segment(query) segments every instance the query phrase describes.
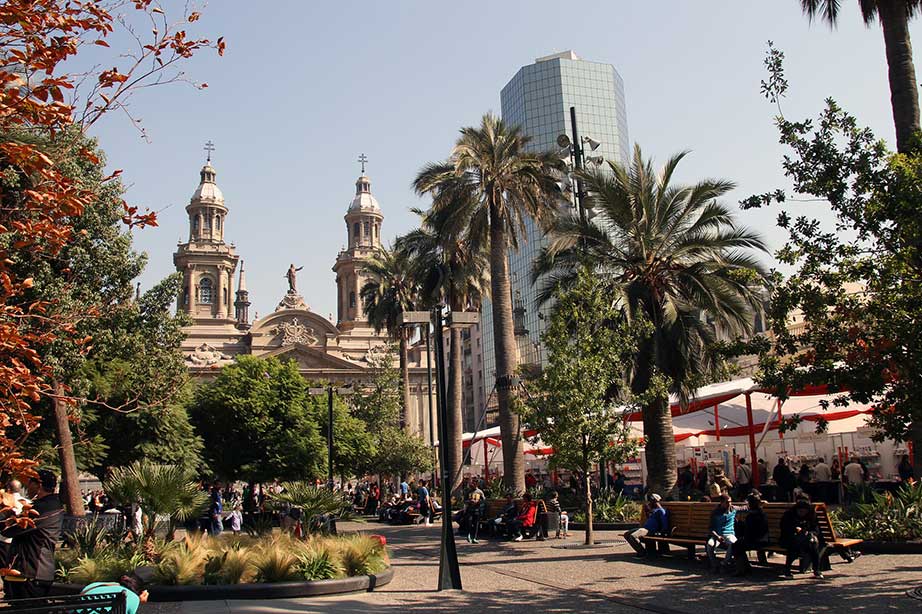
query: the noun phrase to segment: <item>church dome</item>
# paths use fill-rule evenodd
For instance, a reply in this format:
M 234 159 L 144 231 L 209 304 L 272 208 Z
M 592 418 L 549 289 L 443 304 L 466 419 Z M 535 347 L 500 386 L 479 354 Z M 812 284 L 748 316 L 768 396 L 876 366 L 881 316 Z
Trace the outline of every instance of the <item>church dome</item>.
M 370 180 L 367 176 L 363 175 L 356 180 L 356 194 L 349 207 L 349 212 L 380 212 L 380 207 L 375 197 L 371 194 L 370 185 Z
M 209 161 L 203 167 L 200 172 L 201 181 L 197 188 L 192 196 L 192 201 L 207 201 L 223 203 L 224 199 L 222 192 L 215 182 L 216 175 L 216 171 Z

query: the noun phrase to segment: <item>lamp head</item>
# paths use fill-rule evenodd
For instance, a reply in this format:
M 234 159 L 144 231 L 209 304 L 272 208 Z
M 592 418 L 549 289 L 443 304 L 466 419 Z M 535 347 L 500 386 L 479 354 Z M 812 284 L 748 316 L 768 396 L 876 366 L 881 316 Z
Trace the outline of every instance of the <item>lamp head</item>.
M 557 145 L 562 148 L 569 148 L 571 145 L 571 141 L 569 137 L 565 134 L 560 134 L 556 140 Z
M 585 135 L 582 139 L 583 143 L 588 144 L 593 152 L 594 151 L 597 150 L 602 143 Z

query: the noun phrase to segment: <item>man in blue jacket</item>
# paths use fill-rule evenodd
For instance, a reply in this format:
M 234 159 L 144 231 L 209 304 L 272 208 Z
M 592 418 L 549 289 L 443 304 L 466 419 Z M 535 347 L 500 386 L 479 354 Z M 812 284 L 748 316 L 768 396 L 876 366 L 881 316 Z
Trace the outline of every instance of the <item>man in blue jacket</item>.
M 732 506 L 730 497 L 726 494 L 722 494 L 718 499 L 718 504 L 711 514 L 709 532 L 706 543 L 706 550 L 711 570 L 719 571 L 720 567 L 717 556 L 717 550 L 722 549 L 726 551 L 724 564 L 729 565 L 732 559 L 731 548 L 737 540 L 735 533 L 735 520 L 737 511 L 745 510 L 745 506 Z
M 646 549 L 640 538 L 649 535 L 668 535 L 669 530 L 668 513 L 661 503 L 662 499 L 660 495 L 654 493 L 647 496 L 647 519 L 642 527 L 632 531 L 628 531 L 623 534 L 624 538 L 641 557 L 646 556 Z

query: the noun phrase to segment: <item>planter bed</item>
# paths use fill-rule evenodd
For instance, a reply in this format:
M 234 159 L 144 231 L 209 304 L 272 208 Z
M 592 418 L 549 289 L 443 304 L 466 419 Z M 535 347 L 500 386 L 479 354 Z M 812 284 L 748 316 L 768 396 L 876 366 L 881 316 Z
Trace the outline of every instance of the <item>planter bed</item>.
M 394 572 L 391 566 L 377 574 L 327 580 L 221 585 L 154 585 L 146 587 L 150 594 L 150 602 L 166 602 L 241 599 L 282 599 L 357 592 L 369 592 L 389 583 L 393 579 Z M 56 594 L 77 594 L 83 589 L 82 585 L 62 583 L 55 583 L 51 591 Z

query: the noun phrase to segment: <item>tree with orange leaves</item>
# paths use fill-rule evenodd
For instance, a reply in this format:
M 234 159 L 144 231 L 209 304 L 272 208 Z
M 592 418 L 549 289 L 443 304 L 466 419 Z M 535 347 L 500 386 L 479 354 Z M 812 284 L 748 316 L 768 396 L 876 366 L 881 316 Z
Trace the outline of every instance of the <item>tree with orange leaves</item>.
M 30 133 L 48 138 L 64 138 L 76 128 L 81 134 L 111 110 L 122 110 L 138 125 L 128 106 L 129 97 L 141 87 L 185 80 L 179 65 L 202 48 L 213 48 L 223 55 L 224 41 L 190 37 L 185 27 L 199 19 L 199 12 L 189 12 L 174 24 L 153 0 L 114 0 L 110 2 L 75 0 L 6 0 L 0 4 L 0 130 L 6 136 L 0 143 L 0 162 L 6 175 L 16 175 L 21 189 L 4 189 L 0 197 L 0 474 L 23 474 L 35 465 L 20 452 L 23 441 L 37 427 L 40 417 L 31 409 L 44 398 L 53 398 L 56 418 L 66 426 L 68 397 L 66 389 L 51 382 L 51 371 L 37 349 L 55 343 L 73 344 L 75 348 L 86 348 L 93 340 L 80 336 L 73 320 L 78 315 L 57 309 L 47 301 L 28 297 L 34 282 L 16 266 L 25 253 L 34 258 L 53 258 L 74 239 L 73 219 L 80 217 L 95 194 L 61 170 L 61 163 L 28 138 L 13 135 Z M 94 73 L 67 73 L 64 68 L 88 45 L 107 47 L 106 37 L 123 27 L 137 43 L 136 51 L 113 56 L 114 66 Z M 156 225 L 155 215 L 122 202 L 124 223 L 129 227 Z M 151 35 L 139 36 L 138 20 L 152 23 Z M 92 150 L 84 147 L 76 154 L 92 162 L 99 162 Z M 73 500 L 71 513 L 83 511 Z

